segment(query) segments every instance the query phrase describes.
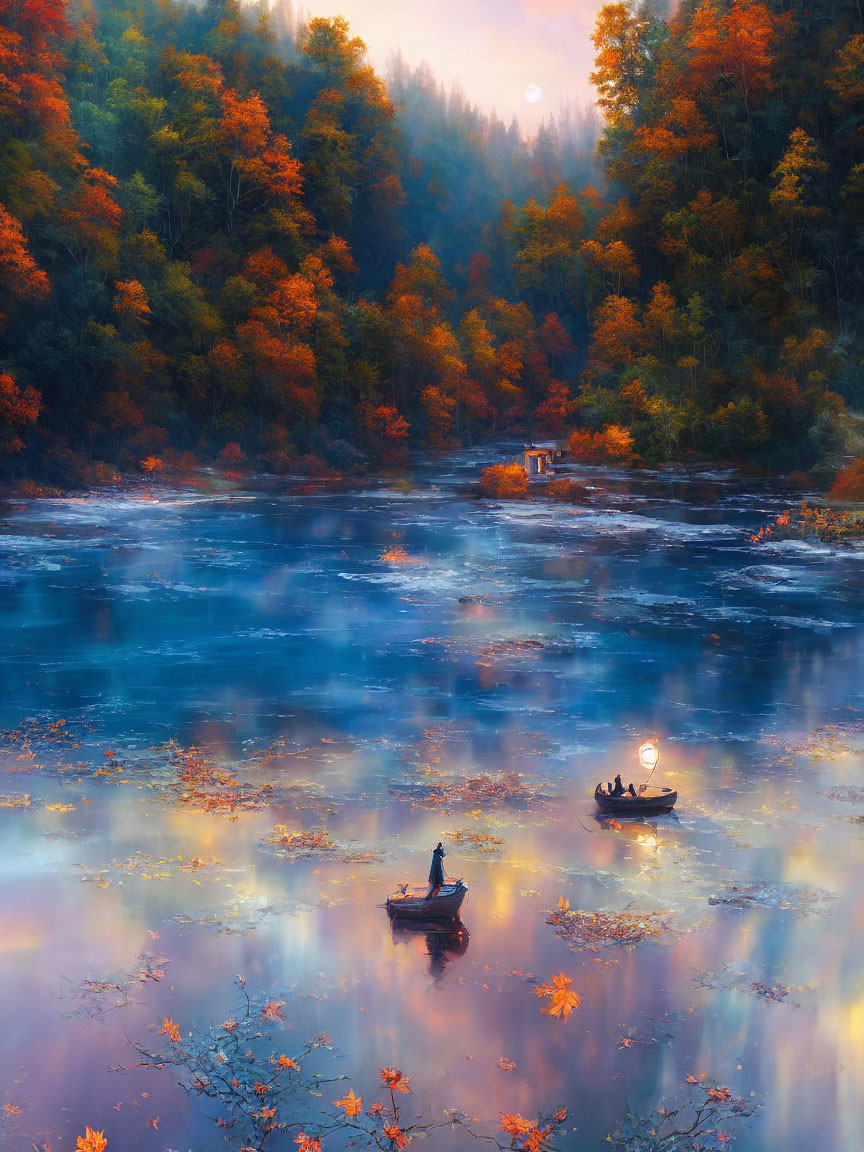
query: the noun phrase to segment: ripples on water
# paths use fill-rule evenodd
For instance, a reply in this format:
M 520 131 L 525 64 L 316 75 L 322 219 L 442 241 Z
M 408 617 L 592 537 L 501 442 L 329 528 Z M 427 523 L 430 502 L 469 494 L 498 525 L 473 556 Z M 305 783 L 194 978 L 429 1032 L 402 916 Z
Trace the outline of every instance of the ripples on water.
M 864 748 L 861 554 L 801 545 L 750 546 L 747 534 L 783 507 L 771 491 L 748 491 L 731 475 L 624 477 L 592 471 L 589 506 L 479 504 L 453 494 L 488 458 L 479 452 L 421 467 L 411 491 L 376 485 L 359 492 L 170 492 L 32 502 L 0 520 L 0 728 L 19 735 L 0 741 L 0 969 L 6 990 L 1 1070 L 10 1147 L 71 1148 L 86 1124 L 106 1131 L 110 1149 L 218 1147 L 215 1112 L 181 1090 L 168 1070 L 110 1071 L 137 1062 L 126 1037 L 153 1045 L 163 1017 L 203 1028 L 231 1012 L 236 972 L 263 994 L 282 994 L 296 1036 L 331 1035 L 336 1069 L 371 1101 L 380 1066 L 401 1067 L 415 1083 L 408 1110 L 459 1108 L 482 1119 L 567 1104 L 570 1115 L 556 1142 L 566 1150 L 598 1147 L 631 1105 L 641 1112 L 680 1099 L 686 1075 L 706 1075 L 765 1107 L 737 1136 L 745 1152 L 850 1152 L 864 1143 L 864 977 L 861 964 Z M 435 841 L 447 841 L 447 866 L 470 884 L 462 939 L 390 928 L 380 902 L 396 881 L 424 879 Z M 595 818 L 590 794 L 596 779 L 635 775 L 634 747 L 650 731 L 662 738 L 662 776 L 682 794 L 676 815 L 620 828 Z M 662 913 L 662 931 L 631 949 L 572 950 L 545 920 L 562 897 L 575 909 Z M 541 1015 L 532 978 L 569 975 L 583 1002 L 566 1023 Z M 191 793 L 181 777 L 191 748 L 236 786 L 241 802 L 207 811 L 208 798 L 233 791 L 218 781 Z M 326 833 L 333 848 L 306 856 L 274 850 L 273 827 Z M 484 773 L 520 773 L 521 794 L 502 801 L 464 786 Z M 429 1151 L 466 1148 L 466 1135 L 444 1128 L 429 1135 Z M 149 964 L 165 975 L 139 980 Z M 324 1149 L 346 1147 L 334 1132 Z

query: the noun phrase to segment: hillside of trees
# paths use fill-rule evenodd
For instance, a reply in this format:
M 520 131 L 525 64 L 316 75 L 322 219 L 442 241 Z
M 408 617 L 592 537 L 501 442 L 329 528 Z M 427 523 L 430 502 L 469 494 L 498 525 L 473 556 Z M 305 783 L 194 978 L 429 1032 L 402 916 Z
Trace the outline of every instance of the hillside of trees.
M 709 457 L 827 473 L 858 447 L 856 410 L 864 400 L 861 324 L 864 191 L 864 21 L 853 3 L 687 2 L 670 18 L 620 2 L 602 9 L 595 32 L 597 92 L 605 121 L 598 149 L 605 176 L 592 167 L 598 123 L 589 115 L 558 117 L 531 140 L 438 86 L 430 72 L 395 60 L 386 84 L 366 62 L 364 46 L 342 19 L 294 19 L 289 7 L 241 6 L 235 0 L 66 3 L 62 0 L 0 0 L 0 467 L 5 475 L 67 486 L 97 482 L 120 471 L 246 460 L 276 472 L 400 466 L 410 446 L 444 449 L 496 435 L 571 435 L 576 455 L 601 459 L 605 445 L 647 462 Z

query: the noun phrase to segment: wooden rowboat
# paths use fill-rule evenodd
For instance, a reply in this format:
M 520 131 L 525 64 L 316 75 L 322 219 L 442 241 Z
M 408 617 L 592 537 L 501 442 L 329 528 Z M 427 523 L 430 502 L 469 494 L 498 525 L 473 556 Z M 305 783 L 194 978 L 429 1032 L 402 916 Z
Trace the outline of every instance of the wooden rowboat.
M 628 791 L 618 797 L 610 796 L 600 783 L 595 790 L 594 797 L 598 806 L 602 811 L 619 815 L 650 815 L 671 811 L 677 801 L 678 795 L 676 791 L 667 787 L 655 787 L 641 786 L 635 798 Z
M 387 898 L 386 907 L 389 915 L 394 919 L 417 920 L 455 920 L 468 890 L 460 879 L 453 882 L 442 885 L 435 896 L 427 897 L 428 887 L 410 887 L 406 884 Z

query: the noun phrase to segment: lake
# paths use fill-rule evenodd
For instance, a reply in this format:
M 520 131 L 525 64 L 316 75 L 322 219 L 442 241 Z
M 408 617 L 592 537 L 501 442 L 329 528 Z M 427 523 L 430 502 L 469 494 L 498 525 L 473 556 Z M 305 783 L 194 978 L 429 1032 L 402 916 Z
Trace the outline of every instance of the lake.
M 780 488 L 727 473 L 621 473 L 585 468 L 585 504 L 479 502 L 459 490 L 505 452 L 489 447 L 417 464 L 411 481 L 342 488 L 268 480 L 140 489 L 15 503 L 0 520 L 0 965 L 6 1002 L 0 1052 L 3 1147 L 69 1152 L 88 1127 L 105 1133 L 108 1151 L 261 1147 L 400 1147 L 391 1125 L 434 1152 L 473 1148 L 472 1133 L 511 1145 L 500 1114 L 526 1116 L 557 1149 L 638 1147 L 640 1124 L 679 1131 L 699 1112 L 698 1146 L 754 1152 L 850 1152 L 864 1141 L 864 552 L 794 542 L 751 544 L 749 535 L 790 505 Z M 444 841 L 446 870 L 470 887 L 460 929 L 391 927 L 382 901 L 400 882 L 425 883 L 434 844 Z M 642 780 L 635 749 L 653 735 L 662 752 L 654 780 L 680 791 L 675 813 L 642 821 L 598 819 L 591 792 L 599 779 Z M 580 1000 L 567 1017 L 545 1014 L 557 976 Z M 391 1068 L 410 1078 L 412 1093 L 389 1092 L 379 1072 Z M 363 1113 L 334 1105 L 350 1091 L 363 1098 Z

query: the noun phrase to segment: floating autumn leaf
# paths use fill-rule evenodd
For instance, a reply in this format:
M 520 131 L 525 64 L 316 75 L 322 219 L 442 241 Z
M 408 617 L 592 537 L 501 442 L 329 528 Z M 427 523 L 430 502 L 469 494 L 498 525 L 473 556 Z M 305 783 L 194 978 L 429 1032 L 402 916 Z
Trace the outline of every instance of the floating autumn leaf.
M 408 1094 L 413 1090 L 410 1087 L 410 1079 L 403 1076 L 402 1071 L 391 1068 L 382 1068 L 380 1071 L 380 1077 L 383 1083 L 392 1091 Z
M 500 1128 L 514 1139 L 520 1138 L 531 1131 L 534 1125 L 519 1114 L 501 1114 L 501 1121 Z
M 159 1121 L 159 1116 L 153 1116 L 155 1117 L 148 1118 L 146 1122 L 146 1127 L 151 1128 L 158 1131 Z
M 179 1043 L 181 1039 L 179 1027 L 171 1018 L 163 1018 L 163 1025 L 156 1035 L 167 1035 L 173 1043 Z
M 222 1029 L 232 1034 L 238 1027 L 238 1022 L 232 1019 L 228 1019 L 221 1025 Z
M 108 1143 L 103 1130 L 96 1131 L 85 1125 L 85 1135 L 77 1137 L 75 1152 L 105 1152 Z
M 691 1074 L 687 1074 L 685 1083 L 693 1085 L 698 1084 L 698 1079 Z
M 732 1098 L 731 1093 L 727 1087 L 719 1087 L 717 1088 L 712 1088 L 708 1090 L 708 1099 L 716 1103 L 724 1103 L 729 1102 Z
M 553 1119 L 556 1123 L 563 1123 L 567 1118 L 567 1107 L 561 1107 L 554 1112 Z
M 278 1058 L 271 1058 L 271 1062 L 281 1069 L 293 1069 L 299 1071 L 299 1067 L 293 1059 L 281 1053 Z
M 562 973 L 552 977 L 550 983 L 537 985 L 534 990 L 538 997 L 548 997 L 550 1002 L 542 1008 L 543 1015 L 560 1016 L 565 1020 L 569 1017 L 571 1011 L 580 1007 L 581 997 L 576 993 L 569 990 L 573 981 Z
M 500 1057 L 498 1064 L 499 1068 L 506 1071 L 511 1071 L 516 1069 L 517 1063 L 504 1057 Z
M 282 1012 L 282 1008 L 285 1002 L 277 1002 L 273 1000 L 267 1002 L 260 1012 L 264 1019 L 273 1022 L 284 1022 L 284 1016 Z
M 352 1117 L 359 1115 L 362 1110 L 362 1097 L 354 1096 L 353 1089 L 349 1091 L 348 1095 L 339 1100 L 333 1102 L 336 1107 L 344 1109 L 347 1116 Z
M 383 1124 L 383 1133 L 385 1137 L 391 1140 L 391 1149 L 397 1149 L 401 1152 L 411 1141 L 411 1137 L 401 1130 L 395 1122 L 392 1124 Z
M 322 1143 L 320 1140 L 307 1136 L 302 1130 L 298 1135 L 294 1142 L 299 1146 L 298 1152 L 322 1152 Z
M 257 1080 L 253 1085 L 253 1090 L 256 1095 L 263 1097 L 268 1092 L 272 1090 L 271 1086 Z
M 5 1102 L 2 1108 L 3 1114 L 9 1117 L 22 1114 L 22 1109 L 20 1106 Z

